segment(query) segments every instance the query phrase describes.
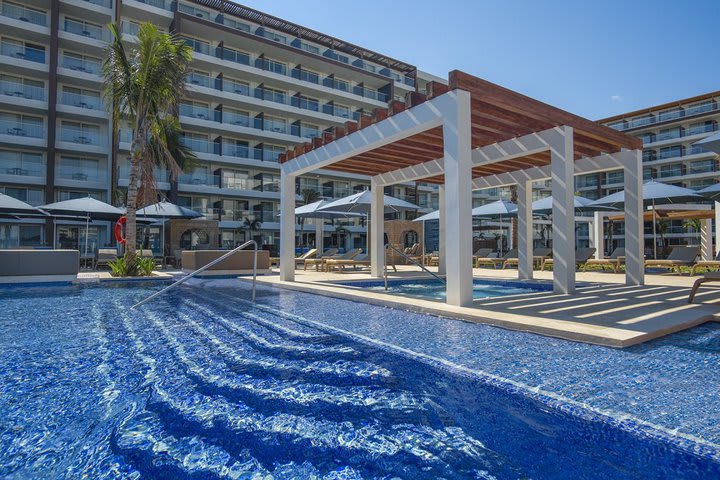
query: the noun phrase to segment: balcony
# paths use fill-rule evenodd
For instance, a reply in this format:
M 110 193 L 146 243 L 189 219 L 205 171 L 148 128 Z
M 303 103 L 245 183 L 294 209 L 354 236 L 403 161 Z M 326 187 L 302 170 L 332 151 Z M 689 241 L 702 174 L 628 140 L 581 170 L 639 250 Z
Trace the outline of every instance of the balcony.
M 105 136 L 100 134 L 100 132 L 87 129 L 80 129 L 72 127 L 61 126 L 60 131 L 60 141 L 81 145 L 94 146 L 103 146 L 106 144 L 106 140 Z
M 665 112 L 656 116 L 643 117 L 639 119 L 614 123 L 607 125 L 611 128 L 621 131 L 639 127 L 692 116 L 704 113 L 714 112 L 720 109 L 720 106 L 715 102 L 709 102 L 704 104 L 688 107 L 683 110 L 679 110 L 671 112 Z
M 186 80 L 188 84 L 209 88 L 211 87 L 211 81 L 209 76 L 200 74 L 193 72 L 187 75 Z
M 179 111 L 180 116 L 195 118 L 203 120 L 213 121 L 218 122 L 220 121 L 220 111 L 211 110 L 207 108 L 184 104 L 180 104 Z
M 108 32 L 104 28 L 94 25 L 76 21 L 65 17 L 64 24 L 64 31 L 68 33 L 100 41 L 107 42 L 110 40 Z
M 220 177 L 216 175 L 200 173 L 190 173 L 188 174 L 182 174 L 179 176 L 178 183 L 182 185 L 205 186 L 216 187 L 220 187 Z
M 211 154 L 220 155 L 221 151 L 221 146 L 219 143 L 211 142 L 207 140 L 200 139 L 196 139 L 185 137 L 181 137 L 181 141 L 182 145 L 191 150 L 195 152 L 202 153 L 206 153 Z
M 222 123 L 239 126 L 246 127 L 251 127 L 251 121 L 250 117 L 246 114 L 225 110 L 222 115 Z
M 102 101 L 99 96 L 95 96 L 79 94 L 68 92 L 61 92 L 61 104 L 82 108 L 94 110 L 100 110 L 102 107 Z
M 263 149 L 224 142 L 222 145 L 222 156 L 227 156 L 245 159 L 262 160 L 263 158 Z
M 291 71 L 291 76 L 294 78 L 316 84 L 320 84 L 320 79 L 319 75 L 313 72 L 306 71 L 298 68 L 293 68 Z
M 97 168 L 86 168 L 78 166 L 67 165 L 63 165 L 61 161 L 56 172 L 56 177 L 60 179 L 84 182 L 105 182 L 108 173 Z
M 11 42 L 2 41 L 0 44 L 0 54 L 22 60 L 45 64 L 46 62 L 45 50 L 26 46 Z
M 4 120 L 0 119 L 0 135 L 8 135 L 16 137 L 41 138 L 44 138 L 45 134 L 43 123 L 28 122 L 24 122 L 20 120 Z
M 220 184 L 221 188 L 236 190 L 253 190 L 260 184 L 257 180 L 246 178 L 235 178 L 231 176 L 222 176 Z
M 135 0 L 135 1 L 157 8 L 169 11 L 172 11 L 174 1 L 170 0 Z
M 0 83 L 0 93 L 4 95 L 22 98 L 24 99 L 31 100 L 46 101 L 46 91 L 44 87 L 32 86 L 17 82 L 2 80 Z
M 6 17 L 40 26 L 47 27 L 48 25 L 47 13 L 36 10 L 26 8 L 22 6 L 3 2 L 0 5 L 0 16 Z
M 320 106 L 318 101 L 299 97 L 292 96 L 291 99 L 291 105 L 297 108 L 316 112 L 320 112 Z
M 91 60 L 72 57 L 63 54 L 61 67 L 67 68 L 71 70 L 94 75 L 99 75 L 101 71 L 101 63 Z

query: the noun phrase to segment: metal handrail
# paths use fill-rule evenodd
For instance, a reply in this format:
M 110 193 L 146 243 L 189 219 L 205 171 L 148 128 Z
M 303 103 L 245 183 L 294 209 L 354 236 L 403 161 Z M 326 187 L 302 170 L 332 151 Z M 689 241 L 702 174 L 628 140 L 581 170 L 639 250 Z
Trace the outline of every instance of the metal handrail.
M 444 284 L 447 284 L 446 280 L 435 273 L 428 270 L 425 266 L 418 262 L 408 255 L 389 244 L 385 244 L 385 248 L 393 251 L 413 264 L 417 266 L 422 270 L 429 274 Z M 387 260 L 385 263 L 384 270 L 385 290 L 388 290 L 387 275 Z
M 218 263 L 250 245 L 254 245 L 253 271 L 252 300 L 254 303 L 256 295 L 257 258 L 258 246 L 256 240 L 250 240 L 209 263 L 159 291 L 149 296 L 131 307 L 133 309 L 164 293 L 178 285 L 183 283 L 194 276 Z

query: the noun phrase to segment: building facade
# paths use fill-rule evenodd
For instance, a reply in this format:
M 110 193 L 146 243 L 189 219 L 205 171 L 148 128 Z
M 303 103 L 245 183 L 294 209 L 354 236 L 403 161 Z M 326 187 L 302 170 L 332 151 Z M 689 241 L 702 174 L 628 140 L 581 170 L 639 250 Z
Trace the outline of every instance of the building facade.
M 110 36 L 107 23 L 119 23 L 125 43 L 135 45 L 139 23 L 148 21 L 183 38 L 194 51 L 186 95 L 179 108 L 184 143 L 197 157 L 195 168 L 179 176 L 177 202 L 219 222 L 221 246 L 231 247 L 253 235 L 266 245 L 275 244 L 278 233 L 279 176 L 278 155 L 291 146 L 311 141 L 325 130 L 346 123 L 424 86 L 427 79 L 412 65 L 231 2 L 208 0 L 41 0 L 1 1 L 0 6 L 0 191 L 34 205 L 89 195 L 110 203 L 121 204 L 123 190 L 128 184 L 130 135 L 127 121 L 114 126 L 103 100 L 102 62 Z M 0 224 L 0 247 L 51 245 L 67 248 L 82 247 L 85 223 L 58 219 L 54 227 L 41 220 L 4 220 Z M 369 179 L 362 175 L 323 172 L 297 180 L 297 195 L 309 189 L 330 200 L 369 188 Z M 432 187 L 412 184 L 393 187 L 389 193 L 419 204 L 425 212 L 437 207 L 437 193 Z M 346 231 L 336 235 L 337 225 L 326 225 L 326 246 L 345 238 L 357 246 L 365 246 L 364 225 L 356 220 L 341 222 Z M 112 243 L 109 223 L 93 222 L 89 238 L 91 249 Z M 167 193 L 170 189 L 168 171 L 157 170 L 157 186 Z M 245 218 L 262 222 L 259 231 L 247 230 Z

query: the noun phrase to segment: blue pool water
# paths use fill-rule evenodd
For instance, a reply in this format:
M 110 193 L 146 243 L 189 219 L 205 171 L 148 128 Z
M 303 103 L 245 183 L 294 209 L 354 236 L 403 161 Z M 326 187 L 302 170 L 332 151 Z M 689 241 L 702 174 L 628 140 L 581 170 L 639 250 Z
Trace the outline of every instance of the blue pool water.
M 522 362 L 537 355 L 536 346 L 546 342 L 545 357 L 561 367 L 577 354 L 576 373 L 592 363 L 598 376 L 610 355 L 614 369 L 622 369 L 626 353 L 301 293 L 260 287 L 257 307 L 248 302 L 249 290 L 236 282 L 219 282 L 211 288 L 183 287 L 134 312 L 127 307 L 159 287 L 139 284 L 96 287 L 1 288 L 0 294 L 0 477 L 5 478 L 329 478 L 718 478 L 720 469 L 713 449 L 689 443 L 677 444 L 651 429 L 630 429 L 557 398 L 555 406 L 519 388 L 527 370 Z M 518 374 L 512 382 L 432 360 L 450 357 L 426 350 L 423 356 L 371 342 L 372 337 L 386 342 L 388 332 L 403 332 L 393 343 L 423 351 L 433 322 L 446 322 L 433 343 L 440 349 L 452 347 L 455 362 L 468 352 L 466 328 L 499 342 L 515 344 L 504 352 L 487 348 L 470 354 L 490 367 L 500 360 Z M 720 352 L 720 334 L 711 328 L 693 336 L 628 352 L 641 374 L 665 347 L 689 344 L 704 359 L 710 380 Z M 672 380 L 684 370 L 687 381 L 681 388 L 717 392 L 713 379 L 696 386 L 700 377 L 679 354 L 677 362 L 656 362 L 658 390 L 673 390 Z M 623 411 L 622 393 L 627 385 L 609 383 L 605 394 Z M 574 393 L 591 390 L 596 378 L 589 375 Z M 693 408 L 695 404 L 667 403 L 663 409 Z M 532 375 L 549 374 L 540 360 Z M 569 374 L 559 369 L 554 376 L 566 382 Z M 362 337 L 341 334 L 349 327 Z
M 335 282 L 343 285 L 366 289 L 383 293 L 398 294 L 429 299 L 442 300 L 446 299 L 446 289 L 445 284 L 435 279 L 419 279 L 407 280 L 388 280 L 388 287 L 386 291 L 384 281 L 340 282 Z M 473 283 L 473 298 L 478 299 L 521 294 L 552 290 L 552 285 L 545 283 L 540 283 L 504 281 L 494 281 L 475 279 Z

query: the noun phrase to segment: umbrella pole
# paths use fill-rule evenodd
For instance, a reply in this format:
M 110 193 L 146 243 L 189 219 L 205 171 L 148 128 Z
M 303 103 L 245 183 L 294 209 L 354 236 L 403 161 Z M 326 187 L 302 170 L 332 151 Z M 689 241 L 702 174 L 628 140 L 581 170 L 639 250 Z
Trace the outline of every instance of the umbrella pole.
M 655 205 L 654 198 L 652 202 L 653 218 L 653 222 L 652 220 L 653 226 L 653 248 L 654 260 L 657 260 L 657 251 L 656 230 L 656 218 Z
M 84 253 L 85 261 L 87 261 L 89 232 L 89 212 L 86 218 L 86 227 L 85 234 L 86 232 L 85 244 Z

